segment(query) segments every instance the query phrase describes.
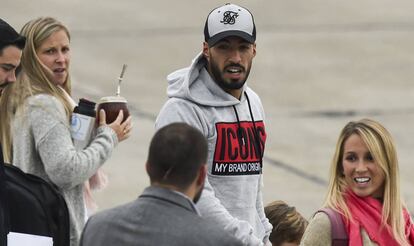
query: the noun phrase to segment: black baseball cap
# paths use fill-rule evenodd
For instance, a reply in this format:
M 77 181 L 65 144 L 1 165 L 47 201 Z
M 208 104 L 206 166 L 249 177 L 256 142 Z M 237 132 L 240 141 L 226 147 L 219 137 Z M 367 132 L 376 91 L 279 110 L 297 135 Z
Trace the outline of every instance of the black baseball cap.
M 250 43 L 254 43 L 256 39 L 256 29 L 254 21 L 253 16 L 250 11 L 243 7 L 233 4 L 228 3 L 222 6 L 216 8 L 210 12 L 205 23 L 204 32 L 205 41 L 207 42 L 210 47 L 214 46 L 217 42 L 224 38 L 231 36 L 237 36 L 242 38 Z
M 0 50 L 1 50 L 7 46 L 12 45 L 16 46 L 20 49 L 23 49 L 25 45 L 26 38 L 22 36 L 18 33 L 6 22 L 4 20 L 0 18 Z

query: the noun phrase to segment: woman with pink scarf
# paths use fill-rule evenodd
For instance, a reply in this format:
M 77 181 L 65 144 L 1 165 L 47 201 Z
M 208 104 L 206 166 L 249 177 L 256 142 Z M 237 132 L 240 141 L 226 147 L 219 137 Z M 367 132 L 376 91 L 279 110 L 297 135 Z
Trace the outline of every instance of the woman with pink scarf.
M 345 231 L 348 236 L 348 245 L 357 246 L 377 245 L 381 246 L 414 245 L 414 226 L 410 215 L 400 195 L 399 172 L 397 156 L 393 140 L 390 134 L 382 125 L 375 121 L 367 119 L 354 122 L 349 122 L 342 131 L 338 140 L 330 172 L 330 178 L 327 196 L 324 204 L 324 208 L 329 208 L 338 213 L 344 225 Z M 331 222 L 327 214 L 318 211 L 311 220 L 302 239 L 301 245 L 332 245 L 332 235 Z

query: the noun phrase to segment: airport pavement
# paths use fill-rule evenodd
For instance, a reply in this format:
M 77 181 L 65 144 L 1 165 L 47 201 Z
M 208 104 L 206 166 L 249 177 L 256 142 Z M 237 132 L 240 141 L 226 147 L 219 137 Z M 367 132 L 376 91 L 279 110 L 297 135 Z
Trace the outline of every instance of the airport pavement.
M 348 121 L 368 117 L 381 121 L 395 137 L 399 155 L 403 195 L 411 211 L 414 211 L 413 171 L 414 153 L 414 87 L 412 81 L 414 74 L 414 1 L 363 0 L 359 1 L 299 0 L 282 1 L 282 0 L 233 1 L 247 7 L 254 13 L 257 29 L 257 53 L 248 83 L 261 97 L 266 113 L 267 142 L 264 166 L 264 203 L 279 199 L 287 201 L 308 217 L 321 205 L 325 194 L 330 162 L 340 130 Z M 154 120 L 160 108 L 166 99 L 166 75 L 173 70 L 189 65 L 193 57 L 201 51 L 205 18 L 211 9 L 224 3 L 216 0 L 206 1 L 181 0 L 177 1 L 89 0 L 36 0 L 7 0 L 1 4 L 0 15 L 19 30 L 26 21 L 39 16 L 54 16 L 66 24 L 72 32 L 72 69 L 74 80 L 74 98 L 86 97 L 96 101 L 102 96 L 114 94 L 117 80 L 123 63 L 128 64 L 121 94 L 127 98 L 133 114 L 134 132 L 130 139 L 121 143 L 105 166 L 110 179 L 109 187 L 95 194 L 101 210 L 135 199 L 149 182 L 144 167 L 149 140 L 154 132 Z

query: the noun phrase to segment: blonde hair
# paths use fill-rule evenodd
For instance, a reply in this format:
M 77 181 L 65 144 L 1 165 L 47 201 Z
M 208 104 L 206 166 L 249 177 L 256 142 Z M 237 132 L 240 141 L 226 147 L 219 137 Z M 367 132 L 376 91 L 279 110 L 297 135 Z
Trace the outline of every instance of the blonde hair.
M 26 44 L 22 54 L 21 63 L 22 71 L 18 76 L 16 82 L 6 88 L 3 92 L 0 102 L 0 118 L 2 122 L 0 129 L 0 139 L 2 143 L 3 151 L 6 161 L 12 162 L 12 140 L 10 124 L 11 120 L 18 110 L 24 103 L 28 97 L 39 94 L 48 94 L 57 98 L 64 106 L 68 121 L 71 114 L 72 108 L 63 91 L 51 81 L 48 69 L 39 59 L 36 52 L 43 42 L 54 33 L 63 30 L 70 41 L 70 35 L 68 29 L 62 23 L 51 17 L 41 17 L 30 21 L 23 26 L 20 34 L 26 38 Z M 71 93 L 71 82 L 69 74 L 62 87 L 70 96 Z
M 10 120 L 10 116 L 14 114 L 11 110 L 10 102 L 8 99 L 12 89 L 14 83 L 13 83 L 4 88 L 0 97 L 0 117 L 1 121 L 0 128 L 0 143 L 1 143 L 4 161 L 7 163 L 11 163 L 11 157 L 12 149 L 11 142 L 12 140 L 11 135 Z
M 379 166 L 383 173 L 385 178 L 384 183 L 383 206 L 382 211 L 382 226 L 389 225 L 394 238 L 402 245 L 408 244 L 405 237 L 405 233 L 403 213 L 403 203 L 400 195 L 399 174 L 398 160 L 394 142 L 389 132 L 379 123 L 373 120 L 367 119 L 348 123 L 341 132 L 337 143 L 335 152 L 330 169 L 330 178 L 328 188 L 328 192 L 323 206 L 332 208 L 343 214 L 348 220 L 352 220 L 352 216 L 346 205 L 344 197 L 344 193 L 347 187 L 343 173 L 343 169 L 342 165 L 345 143 L 351 135 L 356 134 L 362 138 L 374 159 Z

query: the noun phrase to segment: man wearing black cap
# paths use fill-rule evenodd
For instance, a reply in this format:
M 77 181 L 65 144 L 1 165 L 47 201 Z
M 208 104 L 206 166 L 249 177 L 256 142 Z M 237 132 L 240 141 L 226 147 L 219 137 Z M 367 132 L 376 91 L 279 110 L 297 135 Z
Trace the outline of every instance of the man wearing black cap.
M 262 160 L 264 151 L 266 136 L 264 120 L 264 113 L 260 99 L 256 93 L 246 85 L 253 59 L 256 53 L 256 29 L 252 14 L 245 8 L 232 4 L 227 4 L 211 11 L 206 20 L 204 31 L 205 40 L 202 52 L 193 61 L 190 67 L 175 71 L 167 77 L 169 84 L 167 91 L 169 98 L 161 110 L 156 121 L 156 128 L 158 129 L 172 122 L 185 122 L 195 127 L 201 131 L 208 141 L 209 152 L 208 159 L 208 175 L 201 198 L 197 205 L 203 217 L 215 222 L 217 226 L 229 231 L 247 245 L 256 245 L 271 244 L 268 240 L 272 227 L 264 213 L 262 197 Z
M 8 23 L 1 19 L 0 20 L 0 96 L 3 89 L 10 83 L 14 82 L 16 79 L 15 73 L 18 66 L 19 66 L 22 53 L 25 43 L 25 38 L 19 35 Z
M 22 53 L 25 43 L 25 38 L 21 36 L 7 23 L 0 18 L 0 98 L 3 89 L 10 83 L 14 82 L 16 80 L 15 73 L 17 67 L 19 66 Z M 3 202 L 5 201 L 3 193 L 4 183 L 3 185 L 4 179 L 2 172 L 0 175 L 0 245 L 6 245 L 6 232 L 7 230 L 5 225 L 6 215 L 4 206 Z M 3 156 L 0 152 L 0 165 L 3 165 Z M 0 143 L 0 151 L 2 151 L 1 142 Z

